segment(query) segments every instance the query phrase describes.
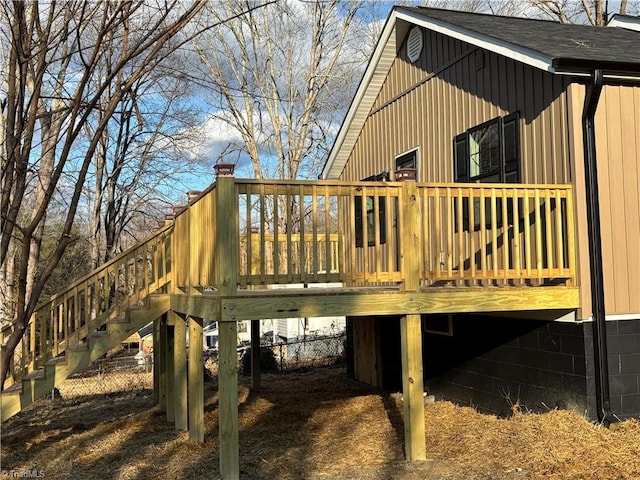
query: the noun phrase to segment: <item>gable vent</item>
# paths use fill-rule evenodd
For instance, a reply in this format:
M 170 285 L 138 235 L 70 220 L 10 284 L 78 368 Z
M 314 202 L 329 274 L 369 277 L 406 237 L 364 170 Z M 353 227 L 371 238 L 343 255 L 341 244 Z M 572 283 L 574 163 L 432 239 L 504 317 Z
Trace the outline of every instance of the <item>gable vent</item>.
M 407 56 L 410 62 L 413 63 L 417 61 L 422 51 L 423 45 L 423 38 L 421 29 L 416 25 L 410 32 L 407 41 Z

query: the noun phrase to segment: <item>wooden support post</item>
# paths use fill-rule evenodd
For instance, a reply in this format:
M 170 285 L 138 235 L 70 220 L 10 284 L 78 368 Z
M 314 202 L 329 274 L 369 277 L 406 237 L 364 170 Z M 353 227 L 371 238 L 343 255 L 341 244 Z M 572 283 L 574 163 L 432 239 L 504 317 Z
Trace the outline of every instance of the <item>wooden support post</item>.
M 420 315 L 407 315 L 401 318 L 401 337 L 402 363 L 404 418 L 405 454 L 407 460 L 426 460 L 425 428 L 424 412 L 422 350 L 421 319 Z
M 158 372 L 158 380 L 159 402 L 160 410 L 166 413 L 167 409 L 168 380 L 167 375 L 167 345 L 168 341 L 167 336 L 167 315 L 165 314 L 160 318 L 158 327 L 159 333 L 157 358 Z
M 188 429 L 187 381 L 186 342 L 186 330 L 185 321 L 179 316 L 173 312 L 169 312 L 168 316 L 173 317 L 174 339 L 174 362 L 173 389 L 175 410 L 174 414 L 175 420 L 175 430 L 184 431 Z
M 204 382 L 203 359 L 203 320 L 199 318 L 189 317 L 188 321 L 189 327 L 189 349 L 188 372 L 188 402 L 189 438 L 191 441 L 204 442 Z
M 260 390 L 261 380 L 261 360 L 260 337 L 260 320 L 251 320 L 251 364 L 252 388 L 256 391 Z
M 174 380 L 175 360 L 174 356 L 175 342 L 175 331 L 173 326 L 167 324 L 166 333 L 167 340 L 166 345 L 166 362 L 167 366 L 166 371 L 166 383 L 167 387 L 166 404 L 166 412 L 167 422 L 171 424 L 175 422 L 175 405 L 174 384 Z
M 261 384 L 261 362 L 260 339 L 260 320 L 251 320 L 251 365 L 252 387 L 255 391 L 259 391 Z M 260 251 L 261 245 L 259 231 L 255 231 L 251 229 L 251 236 L 250 240 L 251 250 L 251 255 L 250 262 L 252 275 L 260 274 L 261 269 L 261 258 Z
M 36 337 L 37 317 L 34 313 L 31 317 L 30 328 L 30 343 L 29 347 L 30 359 L 30 372 L 36 369 L 35 364 L 36 366 Z
M 220 300 L 217 315 L 219 331 L 219 442 L 220 474 L 224 480 L 239 479 L 238 401 L 237 323 L 232 304 L 227 308 L 223 308 Z M 216 281 L 219 297 L 235 296 L 237 288 L 239 235 L 238 226 L 238 211 L 233 170 L 225 172 L 222 165 L 217 165 L 216 198 L 216 234 L 217 241 L 215 257 L 217 267 L 216 274 Z
M 404 414 L 405 454 L 407 460 L 426 460 L 426 453 L 424 413 L 421 315 L 406 315 L 401 318 L 401 346 Z M 420 255 L 420 236 L 421 226 L 419 194 L 415 182 L 406 182 L 403 191 L 403 206 L 400 226 L 401 230 L 401 242 L 400 249 L 405 282 L 403 286 L 405 291 L 418 291 L 420 284 L 420 276 L 421 266 L 419 261 Z
M 230 480 L 239 479 L 239 457 L 238 412 L 237 399 L 238 395 L 237 348 L 237 322 L 218 322 L 219 328 L 219 433 L 220 455 L 220 472 L 223 479 Z
M 160 328 L 161 318 L 156 318 L 153 323 L 152 347 L 153 363 L 153 405 L 160 405 L 160 354 L 159 356 L 160 348 Z

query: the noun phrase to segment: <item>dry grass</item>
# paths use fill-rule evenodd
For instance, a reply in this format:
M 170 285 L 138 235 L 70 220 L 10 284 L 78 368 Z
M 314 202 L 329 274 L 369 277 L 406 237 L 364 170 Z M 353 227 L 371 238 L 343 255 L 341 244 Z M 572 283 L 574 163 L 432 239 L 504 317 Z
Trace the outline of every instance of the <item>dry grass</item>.
M 345 379 L 343 369 L 321 369 L 308 373 L 263 376 L 264 388 L 256 395 L 242 384 L 240 388 L 240 426 L 241 478 L 268 479 L 632 479 L 640 478 L 640 422 L 627 420 L 614 431 L 593 425 L 576 413 L 565 411 L 552 411 L 542 415 L 517 412 L 509 419 L 501 419 L 445 402 L 426 404 L 425 420 L 428 460 L 423 462 L 404 462 L 402 452 L 402 405 L 398 395 L 383 395 L 363 384 Z M 206 433 L 204 444 L 190 443 L 186 432 L 175 432 L 152 402 L 149 389 L 68 399 L 58 400 L 40 401 L 2 425 L 1 470 L 43 470 L 47 479 L 138 479 L 175 478 L 212 479 L 218 477 L 217 402 L 215 389 L 206 391 L 205 411 Z

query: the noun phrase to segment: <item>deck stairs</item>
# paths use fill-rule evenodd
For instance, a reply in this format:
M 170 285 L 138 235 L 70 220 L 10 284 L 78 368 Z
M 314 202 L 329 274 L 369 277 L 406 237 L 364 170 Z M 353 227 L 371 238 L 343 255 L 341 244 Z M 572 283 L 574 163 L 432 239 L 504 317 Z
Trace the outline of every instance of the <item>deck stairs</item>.
M 165 260 L 170 253 L 170 227 L 163 229 L 83 278 L 39 307 L 33 316 L 18 350 L 20 359 L 13 362 L 11 372 L 0 395 L 1 421 L 7 420 L 36 400 L 51 393 L 52 389 L 74 374 L 81 371 L 116 347 L 141 328 L 169 311 L 169 296 L 166 291 L 170 281 L 170 262 Z M 1 330 L 3 345 L 11 332 L 11 326 Z

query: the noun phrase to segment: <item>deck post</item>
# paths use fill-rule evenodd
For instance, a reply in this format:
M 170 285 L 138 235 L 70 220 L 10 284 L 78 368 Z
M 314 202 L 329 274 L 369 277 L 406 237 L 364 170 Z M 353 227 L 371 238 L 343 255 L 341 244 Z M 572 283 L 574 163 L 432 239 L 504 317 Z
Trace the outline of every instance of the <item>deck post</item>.
M 152 352 L 153 358 L 153 402 L 155 406 L 160 404 L 160 354 L 160 329 L 161 317 L 155 319 L 153 322 L 153 336 L 152 334 L 153 344 Z
M 175 363 L 174 353 L 175 345 L 175 333 L 174 326 L 170 325 L 171 318 L 167 318 L 166 337 L 167 338 L 166 345 L 166 393 L 166 412 L 167 422 L 171 424 L 175 423 L 175 400 L 174 387 L 175 381 L 174 377 Z
M 232 307 L 223 308 L 220 300 L 217 315 L 219 334 L 219 442 L 220 474 L 224 480 L 239 479 L 238 396 L 237 322 Z M 216 235 L 217 241 L 215 254 L 216 268 L 216 281 L 219 297 L 227 297 L 236 295 L 238 274 L 239 222 L 233 168 L 218 164 L 216 168 L 217 176 L 215 192 L 216 210 Z
M 200 442 L 204 442 L 204 393 L 203 348 L 203 319 L 195 317 L 188 317 L 189 331 L 188 390 L 188 406 L 189 438 L 191 441 Z
M 407 460 L 426 460 L 426 451 L 424 413 L 421 316 L 417 315 L 404 315 L 400 321 L 404 417 L 405 456 Z M 401 265 L 405 281 L 402 289 L 409 292 L 416 291 L 420 288 L 420 276 L 421 266 L 419 261 L 420 255 L 420 233 L 421 229 L 419 193 L 414 181 L 409 181 L 404 184 L 402 199 L 400 243 Z
M 251 367 L 252 387 L 254 391 L 259 391 L 261 384 L 261 358 L 260 335 L 260 320 L 251 320 Z
M 187 406 L 187 383 L 186 340 L 186 328 L 184 319 L 173 312 L 169 312 L 168 316 L 173 317 L 172 320 L 174 331 L 174 347 L 173 351 L 174 357 L 174 367 L 173 384 L 175 428 L 176 430 L 183 431 L 187 430 L 188 425 Z
M 160 410 L 167 413 L 167 396 L 168 392 L 167 363 L 167 345 L 168 341 L 167 336 L 167 317 L 165 313 L 158 321 L 158 349 L 157 356 L 158 380 L 159 402 Z
M 258 391 L 261 385 L 261 360 L 260 337 L 260 320 L 251 320 L 251 367 L 252 389 Z M 261 245 L 259 233 L 259 229 L 250 228 L 251 236 L 250 242 L 251 246 L 251 255 L 250 262 L 252 275 L 256 275 L 260 273 L 261 267 L 261 258 L 260 251 Z

